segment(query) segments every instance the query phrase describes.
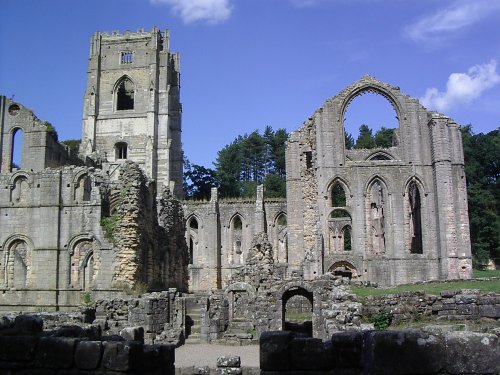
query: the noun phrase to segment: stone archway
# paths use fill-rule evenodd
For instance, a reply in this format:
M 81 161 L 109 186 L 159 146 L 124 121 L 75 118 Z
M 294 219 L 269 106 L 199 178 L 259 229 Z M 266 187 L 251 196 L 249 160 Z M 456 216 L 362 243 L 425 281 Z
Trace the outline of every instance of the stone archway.
M 328 270 L 328 272 L 329 272 L 336 276 L 348 277 L 349 279 L 358 278 L 359 275 L 357 270 L 355 266 L 351 263 L 347 261 L 343 260 L 342 261 L 338 261 L 332 264 Z
M 248 311 L 249 307 L 253 306 L 253 303 L 256 297 L 256 290 L 249 284 L 242 282 L 236 282 L 227 287 L 224 293 L 224 297 L 227 302 L 228 300 L 229 308 L 229 321 L 238 320 L 248 320 L 250 319 Z
M 313 293 L 302 287 L 298 286 L 294 286 L 285 291 L 282 296 L 282 330 L 286 331 L 290 331 L 309 337 L 313 337 L 313 312 L 314 300 Z M 300 318 L 296 320 L 291 318 L 291 316 L 287 314 L 288 310 L 296 309 L 296 307 L 289 306 L 289 302 L 293 301 L 293 300 L 302 302 L 304 299 L 309 302 L 309 318 Z

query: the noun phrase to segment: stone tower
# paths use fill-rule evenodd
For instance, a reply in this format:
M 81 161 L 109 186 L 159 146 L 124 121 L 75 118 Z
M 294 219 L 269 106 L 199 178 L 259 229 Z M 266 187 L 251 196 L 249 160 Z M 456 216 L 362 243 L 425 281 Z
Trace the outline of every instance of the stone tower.
M 182 168 L 180 87 L 179 54 L 169 52 L 169 34 L 167 30 L 162 32 L 155 27 L 149 33 L 144 31 L 119 33 L 115 32 L 111 34 L 96 32 L 91 39 L 87 83 L 84 101 L 81 156 L 101 161 L 108 170 L 111 178 L 117 178 L 119 166 L 126 160 L 137 162 L 151 179 L 155 179 L 159 190 L 162 185 L 169 186 L 176 196 L 182 196 Z

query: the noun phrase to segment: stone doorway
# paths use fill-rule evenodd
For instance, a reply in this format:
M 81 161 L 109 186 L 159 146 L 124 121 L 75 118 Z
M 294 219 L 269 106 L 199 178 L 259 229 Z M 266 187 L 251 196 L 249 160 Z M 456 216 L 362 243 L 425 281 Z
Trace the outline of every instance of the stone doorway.
M 297 334 L 306 337 L 313 337 L 313 293 L 299 286 L 295 286 L 288 289 L 283 293 L 282 300 L 282 330 L 295 332 Z

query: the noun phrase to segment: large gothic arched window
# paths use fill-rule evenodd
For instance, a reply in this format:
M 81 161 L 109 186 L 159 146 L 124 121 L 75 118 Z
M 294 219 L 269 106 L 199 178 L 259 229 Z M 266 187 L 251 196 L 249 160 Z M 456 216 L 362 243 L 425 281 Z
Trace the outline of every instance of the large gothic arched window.
M 128 77 L 124 77 L 117 86 L 116 91 L 116 110 L 134 110 L 134 104 L 135 88 L 133 83 Z

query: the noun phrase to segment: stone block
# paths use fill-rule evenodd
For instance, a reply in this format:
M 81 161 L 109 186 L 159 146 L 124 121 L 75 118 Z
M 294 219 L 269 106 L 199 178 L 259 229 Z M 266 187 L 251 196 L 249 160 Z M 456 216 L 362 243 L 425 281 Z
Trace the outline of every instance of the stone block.
M 500 346 L 499 337 L 493 334 L 485 334 L 469 332 L 450 332 L 445 334 L 446 348 L 446 371 L 451 374 L 495 374 L 500 372 Z
M 38 338 L 34 336 L 0 336 L 0 361 L 5 361 L 9 362 L 13 361 L 24 362 L 32 361 L 34 358 L 36 345 L 37 345 Z
M 77 368 L 85 370 L 92 370 L 96 369 L 99 365 L 101 360 L 102 354 L 102 343 L 98 341 L 79 341 L 76 347 L 75 354 L 75 361 Z
M 478 311 L 479 315 L 482 317 L 492 318 L 496 318 L 496 319 L 500 318 L 500 305 L 480 305 Z
M 298 370 L 323 370 L 328 367 L 325 347 L 321 339 L 311 338 L 295 338 L 291 344 L 291 356 L 292 368 Z
M 163 362 L 161 350 L 161 345 L 144 345 L 143 348 L 142 358 L 142 362 L 141 371 L 151 371 L 157 369 L 161 369 Z
M 108 342 L 103 342 L 104 348 L 102 363 L 105 369 L 116 371 L 127 371 L 136 369 L 140 367 L 142 360 L 142 351 L 143 345 L 136 342 L 124 342 L 106 341 Z
M 175 362 L 175 345 L 161 345 L 160 348 L 160 354 L 163 368 L 168 368 L 168 366 L 173 366 Z
M 77 341 L 77 339 L 57 337 L 43 337 L 39 339 L 36 351 L 36 364 L 41 367 L 48 368 L 56 368 L 61 369 L 70 368 L 73 364 L 73 358 L 75 345 Z
M 43 321 L 40 316 L 28 315 L 20 315 L 15 317 L 14 323 L 14 327 L 20 334 L 33 335 L 41 333 L 43 329 Z
M 362 368 L 363 333 L 364 332 L 344 332 L 340 333 L 337 333 L 332 336 L 330 343 L 330 348 L 327 352 L 331 359 L 328 361 L 336 368 Z
M 285 371 L 291 369 L 291 363 L 290 359 L 291 353 L 291 343 L 293 336 L 291 332 L 281 331 L 271 331 L 267 332 L 263 332 L 260 337 L 260 368 L 264 371 Z
M 143 343 L 144 343 L 144 328 L 142 327 L 127 327 L 120 331 L 120 336 L 124 338 L 127 341 L 137 341 Z
M 216 375 L 241 375 L 242 373 L 242 369 L 238 367 L 222 367 L 216 369 L 215 372 Z
M 241 365 L 241 360 L 239 356 L 222 356 L 217 358 L 217 362 L 216 363 L 217 367 L 240 367 Z
M 430 334 L 425 332 L 408 330 L 409 331 L 374 331 L 368 334 L 365 338 L 365 344 L 366 348 L 364 354 L 365 368 L 371 368 L 371 374 L 389 375 L 428 374 L 434 374 L 440 371 L 444 366 L 445 353 L 443 339 L 439 336 Z

